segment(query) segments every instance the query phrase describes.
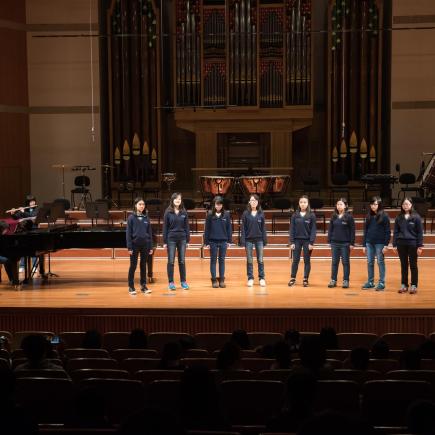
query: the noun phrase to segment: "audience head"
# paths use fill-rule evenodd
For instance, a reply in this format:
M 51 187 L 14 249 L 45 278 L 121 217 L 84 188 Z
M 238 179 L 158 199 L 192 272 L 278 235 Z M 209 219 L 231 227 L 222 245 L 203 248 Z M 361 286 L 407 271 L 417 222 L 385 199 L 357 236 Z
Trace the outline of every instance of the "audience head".
M 180 364 L 180 360 L 182 356 L 182 350 L 181 346 L 179 342 L 169 342 L 164 345 L 162 352 L 161 363 L 162 368 L 177 368 Z
M 400 358 L 401 368 L 405 370 L 419 370 L 420 368 L 421 360 L 421 356 L 418 350 L 410 349 L 406 349 L 408 350 L 403 350 L 400 356 Z
M 433 401 L 425 400 L 417 400 L 410 404 L 410 406 L 408 407 L 406 419 L 408 428 L 408 432 L 414 434 L 423 434 L 427 435 L 435 433 L 435 404 Z
M 310 370 L 317 371 L 323 367 L 326 361 L 326 351 L 320 338 L 316 336 L 309 337 L 305 337 L 301 342 L 299 349 L 299 353 L 302 365 L 304 367 Z
M 320 332 L 320 339 L 325 349 L 338 349 L 338 342 L 336 332 L 334 328 L 330 327 L 323 327 Z
M 381 339 L 379 339 L 375 341 L 375 342 L 372 346 L 371 353 L 371 357 L 375 359 L 385 359 L 389 358 L 389 346 L 387 342 Z
M 285 341 L 283 340 L 275 343 L 274 348 L 274 352 L 276 361 L 278 365 L 278 368 L 282 369 L 286 369 L 290 368 L 291 364 L 291 348 L 289 344 Z
M 21 343 L 21 347 L 23 350 L 26 357 L 29 361 L 34 362 L 40 361 L 46 357 L 47 353 L 50 349 L 50 344 L 48 340 L 43 335 L 35 334 L 24 337 Z
M 292 329 L 285 331 L 285 335 L 284 338 L 286 342 L 290 345 L 292 352 L 297 351 L 299 347 L 300 341 L 300 335 L 299 331 Z
M 137 328 L 131 331 L 129 338 L 128 345 L 129 349 L 146 349 L 147 347 L 147 335 L 143 329 Z
M 102 346 L 102 337 L 101 333 L 97 330 L 94 329 L 86 331 L 85 335 L 83 339 L 82 346 L 83 348 L 94 349 L 100 349 Z
M 238 330 L 234 330 L 231 337 L 231 341 L 238 345 L 240 349 L 247 350 L 245 349 L 250 349 L 250 342 L 249 337 L 246 331 L 241 329 L 236 329 Z

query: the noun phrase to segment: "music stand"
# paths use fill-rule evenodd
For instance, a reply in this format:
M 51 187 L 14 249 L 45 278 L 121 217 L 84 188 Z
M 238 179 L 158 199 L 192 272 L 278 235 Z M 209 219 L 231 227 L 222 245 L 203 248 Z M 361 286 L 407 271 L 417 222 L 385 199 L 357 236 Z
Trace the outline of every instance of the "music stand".
M 105 194 L 104 199 L 108 201 L 109 201 L 110 206 L 112 206 L 118 209 L 120 208 L 118 204 L 112 199 L 110 185 L 111 187 L 110 179 L 111 181 L 110 174 L 110 169 L 111 169 L 115 168 L 111 165 L 107 164 L 103 164 L 99 166 L 104 169 L 104 182 Z
M 35 221 L 35 225 L 38 226 L 42 223 L 47 223 L 48 227 L 48 230 L 50 230 L 50 226 L 53 222 L 51 218 L 51 203 L 44 203 L 43 206 L 38 209 L 38 212 Z

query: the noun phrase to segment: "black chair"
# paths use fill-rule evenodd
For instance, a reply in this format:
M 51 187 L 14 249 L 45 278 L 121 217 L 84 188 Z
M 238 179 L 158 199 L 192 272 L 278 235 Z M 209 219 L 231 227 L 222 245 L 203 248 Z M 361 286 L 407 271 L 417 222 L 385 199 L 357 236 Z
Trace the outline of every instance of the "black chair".
M 71 203 L 74 209 L 76 208 L 75 201 L 75 194 L 80 194 L 81 195 L 79 204 L 78 209 L 83 205 L 84 208 L 87 201 L 88 200 L 92 202 L 92 196 L 89 189 L 86 188 L 90 185 L 90 178 L 84 175 L 80 175 L 75 177 L 74 182 L 75 188 L 71 190 Z
M 416 212 L 419 214 L 423 221 L 423 231 L 425 234 L 426 230 L 426 225 L 427 219 L 429 212 L 429 206 L 430 204 L 426 202 L 414 201 L 413 206 Z M 432 233 L 434 219 L 432 216 L 431 225 L 431 231 Z
M 281 212 L 276 212 L 272 214 L 272 233 L 274 234 L 276 231 L 276 226 L 278 221 L 282 221 L 289 222 L 293 213 L 291 209 L 293 204 L 289 198 L 276 198 L 273 202 L 273 209 L 281 209 Z
M 317 193 L 319 197 L 320 195 L 320 180 L 310 175 L 302 178 L 303 190 L 303 194 Z
M 334 205 L 335 196 L 338 194 L 341 196 L 345 196 L 349 202 L 350 192 L 348 186 L 349 179 L 347 173 L 337 173 L 332 176 L 331 180 L 333 185 L 330 190 L 330 205 Z
M 316 219 L 322 218 L 323 220 L 323 232 L 326 233 L 326 218 L 325 213 L 317 211 L 323 208 L 324 204 L 323 200 L 320 198 L 310 198 L 310 206 L 314 214 L 316 215 Z
M 410 173 L 402 173 L 399 177 L 399 184 L 402 185 L 398 193 L 397 201 L 400 202 L 401 197 L 403 198 L 407 196 L 408 192 L 412 192 L 419 196 L 420 191 L 418 187 L 416 186 L 410 186 L 411 184 L 415 184 L 416 180 L 416 178 L 414 174 Z M 404 187 L 402 186 L 405 185 Z
M 126 194 L 130 199 L 128 206 L 132 206 L 133 204 L 134 199 L 135 195 L 135 183 L 131 181 L 127 182 L 120 182 L 118 186 L 117 193 L 119 207 L 122 204 L 121 199 L 122 194 Z

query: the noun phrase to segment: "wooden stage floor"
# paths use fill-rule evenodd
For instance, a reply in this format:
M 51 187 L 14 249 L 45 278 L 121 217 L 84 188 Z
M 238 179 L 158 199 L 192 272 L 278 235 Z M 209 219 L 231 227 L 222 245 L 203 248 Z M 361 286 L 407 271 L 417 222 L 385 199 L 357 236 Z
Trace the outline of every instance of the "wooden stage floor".
M 399 259 L 387 259 L 387 289 L 382 292 L 360 290 L 366 278 L 366 260 L 354 258 L 351 263 L 351 285 L 349 289 L 328 289 L 330 260 L 313 259 L 310 286 L 303 289 L 301 282 L 303 263 L 301 262 L 298 275 L 298 284 L 292 288 L 288 287 L 290 260 L 265 258 L 267 288 L 259 287 L 257 278 L 253 288 L 246 287 L 246 264 L 244 259 L 228 259 L 226 265 L 227 289 L 212 289 L 209 277 L 209 261 L 204 259 L 188 259 L 187 268 L 190 290 L 167 291 L 166 259 L 156 259 L 154 274 L 156 282 L 150 285 L 153 294 L 132 296 L 128 294 L 126 281 L 128 266 L 128 259 L 73 259 L 53 259 L 51 269 L 59 275 L 43 285 L 39 277 L 20 291 L 13 291 L 4 281 L 0 285 L 0 329 L 13 331 L 35 329 L 56 331 L 81 330 L 96 327 L 103 331 L 114 330 L 128 330 L 139 325 L 150 331 L 165 330 L 193 332 L 210 331 L 226 331 L 239 327 L 251 330 L 283 331 L 290 328 L 314 332 L 324 325 L 334 326 L 339 332 L 359 331 L 380 333 L 387 332 L 418 332 L 429 333 L 435 331 L 435 292 L 434 277 L 435 259 L 421 259 L 419 263 L 420 283 L 417 295 L 397 294 L 400 281 Z

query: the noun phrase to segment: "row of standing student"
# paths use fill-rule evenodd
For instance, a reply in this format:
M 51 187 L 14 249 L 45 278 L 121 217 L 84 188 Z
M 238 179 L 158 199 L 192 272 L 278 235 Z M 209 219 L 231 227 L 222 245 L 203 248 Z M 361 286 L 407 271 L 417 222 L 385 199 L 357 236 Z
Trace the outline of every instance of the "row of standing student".
M 405 198 L 401 204 L 401 210 L 394 223 L 393 249 L 398 251 L 401 267 L 401 286 L 398 292 L 416 294 L 418 283 L 417 257 L 421 254 L 423 245 L 423 230 L 421 218 L 413 209 L 411 198 Z M 373 197 L 370 203 L 370 210 L 364 221 L 363 248 L 367 256 L 368 272 L 368 281 L 361 287 L 366 290 L 374 288 L 378 291 L 385 290 L 385 266 L 384 255 L 388 247 L 391 235 L 389 218 L 383 209 L 381 197 Z M 169 290 L 176 290 L 174 275 L 175 256 L 178 252 L 178 264 L 182 289 L 189 289 L 186 277 L 185 255 L 190 239 L 190 234 L 188 214 L 183 205 L 181 193 L 174 193 L 171 197 L 169 206 L 165 212 L 163 222 L 163 240 L 168 254 L 167 273 Z M 210 269 L 212 288 L 225 287 L 225 259 L 228 246 L 232 243 L 232 229 L 230 213 L 224 209 L 222 197 L 215 197 L 205 222 L 204 245 L 210 248 Z M 329 224 L 328 239 L 332 253 L 331 278 L 328 287 L 336 287 L 339 262 L 343 263 L 343 288 L 349 288 L 350 270 L 350 253 L 355 245 L 355 224 L 353 216 L 349 212 L 346 198 L 339 198 Z M 303 286 L 308 287 L 311 267 L 310 257 L 316 240 L 316 217 L 310 208 L 308 196 L 303 196 L 299 199 L 298 208 L 291 218 L 289 234 L 289 240 L 293 256 L 289 286 L 295 286 L 299 262 L 303 252 L 304 264 Z M 256 254 L 260 287 L 266 285 L 263 254 L 267 241 L 265 217 L 260 205 L 259 197 L 255 194 L 250 196 L 247 208 L 242 215 L 240 244 L 245 247 L 247 262 L 247 284 L 250 288 L 254 283 L 253 250 Z M 130 255 L 130 265 L 128 282 L 130 294 L 137 294 L 134 285 L 134 277 L 139 253 L 141 256 L 141 293 L 151 293 L 146 284 L 146 266 L 148 256 L 152 254 L 152 231 L 150 222 L 145 210 L 145 202 L 140 198 L 136 198 L 134 205 L 134 212 L 127 220 L 127 245 Z M 379 282 L 375 285 L 374 279 L 374 265 L 376 257 L 379 269 Z M 408 284 L 408 265 L 411 270 L 411 288 Z M 219 277 L 216 272 L 216 261 L 219 266 Z

